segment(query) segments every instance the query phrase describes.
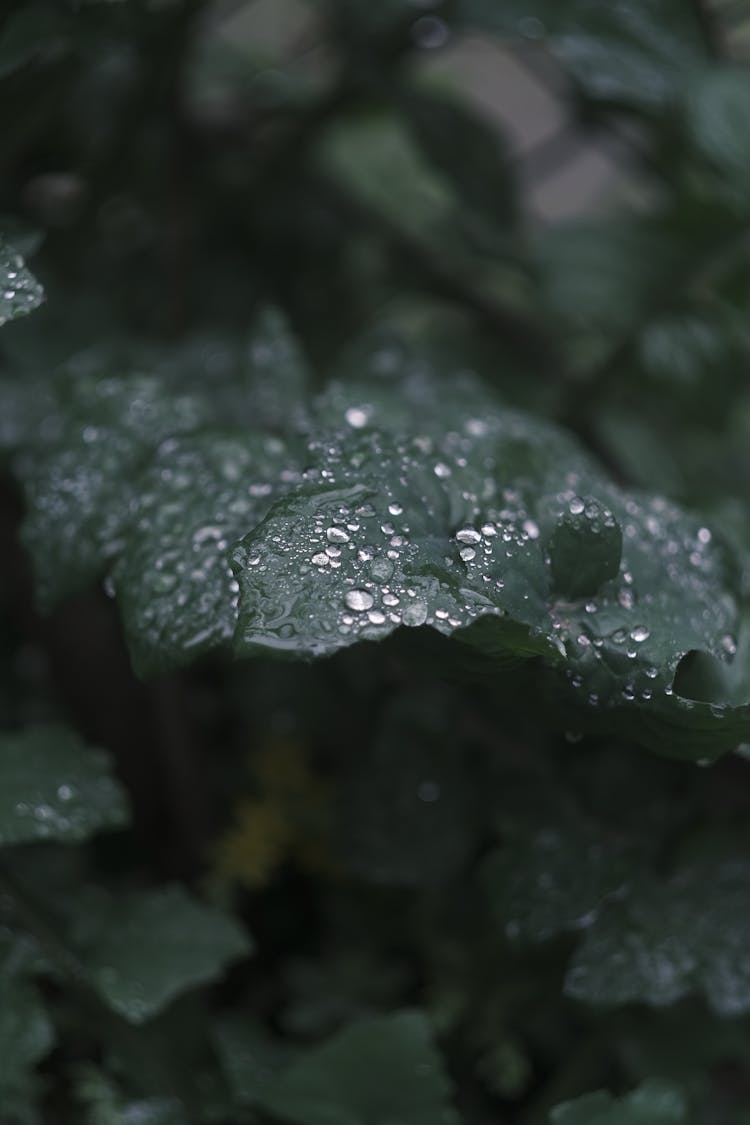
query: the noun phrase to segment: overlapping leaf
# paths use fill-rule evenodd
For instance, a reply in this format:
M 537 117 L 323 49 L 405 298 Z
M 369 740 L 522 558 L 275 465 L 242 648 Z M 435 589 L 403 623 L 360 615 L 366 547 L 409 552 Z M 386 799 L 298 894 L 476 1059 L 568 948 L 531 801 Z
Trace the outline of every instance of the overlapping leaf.
M 533 682 L 549 702 L 550 715 L 571 711 L 574 724 L 603 730 L 622 720 L 633 736 L 658 748 L 669 725 L 695 733 L 675 748 L 684 756 L 713 753 L 733 744 L 749 724 L 744 708 L 682 699 L 673 688 L 674 675 L 686 653 L 696 650 L 721 663 L 736 652 L 740 615 L 741 576 L 734 556 L 713 530 L 660 497 L 624 494 L 560 429 L 502 406 L 468 378 L 437 379 L 425 364 L 411 364 L 406 372 L 383 358 L 368 365 L 381 373 L 365 381 L 330 385 L 295 421 L 291 438 L 225 423 L 217 430 L 216 392 L 173 397 L 154 377 L 74 381 L 70 399 L 42 430 L 39 445 L 18 462 L 30 508 L 24 537 L 34 553 L 41 593 L 48 602 L 109 568 L 137 668 L 147 673 L 188 661 L 201 652 L 230 642 L 239 656 L 270 652 L 300 658 L 330 655 L 360 640 L 380 641 L 399 629 L 427 627 L 485 654 L 488 670 L 518 668 L 539 656 Z

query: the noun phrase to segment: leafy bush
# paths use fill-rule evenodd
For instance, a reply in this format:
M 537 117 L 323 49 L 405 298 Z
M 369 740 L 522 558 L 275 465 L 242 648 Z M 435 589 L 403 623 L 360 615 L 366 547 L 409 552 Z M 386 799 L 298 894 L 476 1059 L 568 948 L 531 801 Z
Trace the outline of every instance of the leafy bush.
M 682 0 L 319 0 L 306 4 L 34 0 L 0 19 L 0 444 L 4 546 L 0 591 L 0 1125 L 272 1125 L 732 1125 L 750 1121 L 749 594 L 750 359 L 750 82 L 744 5 Z M 610 161 L 610 189 L 592 198 L 583 179 L 562 199 L 573 154 Z M 529 89 L 547 101 L 546 134 L 531 149 L 518 133 Z

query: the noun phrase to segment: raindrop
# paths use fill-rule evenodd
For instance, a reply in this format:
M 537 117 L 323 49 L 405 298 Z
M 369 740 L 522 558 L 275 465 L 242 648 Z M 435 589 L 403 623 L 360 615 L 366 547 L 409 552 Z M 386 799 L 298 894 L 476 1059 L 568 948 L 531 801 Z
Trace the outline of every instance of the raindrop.
M 650 635 L 650 631 L 646 626 L 638 625 L 630 632 L 630 638 L 635 642 L 640 643 L 646 641 Z
M 459 542 L 469 544 L 476 544 L 480 542 L 482 534 L 473 527 L 467 526 L 460 529 L 456 534 L 456 538 Z
M 420 626 L 424 624 L 427 618 L 428 613 L 427 604 L 419 599 L 407 605 L 402 612 L 402 620 L 404 625 L 409 626 Z
M 350 536 L 346 531 L 339 527 L 331 526 L 326 531 L 326 537 L 329 543 L 345 543 L 350 541 Z
M 359 407 L 349 407 L 345 413 L 345 419 L 349 425 L 356 429 L 360 429 L 365 427 L 369 420 L 369 412 L 363 408 Z
M 347 592 L 344 599 L 346 604 L 349 608 L 358 612 L 363 612 L 371 609 L 374 603 L 374 598 L 368 591 L 361 589 L 354 589 Z

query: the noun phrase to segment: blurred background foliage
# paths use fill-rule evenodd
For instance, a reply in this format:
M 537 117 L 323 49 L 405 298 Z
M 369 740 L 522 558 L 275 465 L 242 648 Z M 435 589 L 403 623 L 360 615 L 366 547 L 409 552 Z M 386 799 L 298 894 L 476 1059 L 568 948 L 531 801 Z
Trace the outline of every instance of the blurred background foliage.
M 59 734 L 23 744 L 6 735 L 17 775 L 50 776 L 48 831 L 18 829 L 15 789 L 0 807 L 0 843 L 13 845 L 0 895 L 0 1117 L 1 1125 L 290 1122 L 302 1125 L 544 1125 L 731 1125 L 750 1122 L 750 785 L 745 748 L 706 770 L 651 757 L 619 736 L 549 735 L 533 712 L 509 714 L 488 685 L 441 684 L 391 641 L 310 667 L 212 658 L 144 685 L 133 676 L 107 589 L 85 592 L 44 617 L 37 610 L 18 530 L 23 505 L 8 473 L 1 484 L 0 717 L 7 731 L 64 720 L 111 753 L 123 790 L 63 739 L 67 763 L 98 812 L 61 813 Z M 272 304 L 285 315 L 319 386 L 357 372 L 366 354 L 398 354 L 408 369 L 472 371 L 506 402 L 568 426 L 620 482 L 699 507 L 743 551 L 749 549 L 750 421 L 750 10 L 744 0 L 34 0 L 5 7 L 0 20 L 0 229 L 45 285 L 46 305 L 0 333 L 0 447 L 5 464 L 44 411 L 51 372 L 158 373 L 178 389 L 242 379 L 255 314 Z M 300 407 L 274 356 L 250 356 L 266 383 L 255 409 L 272 432 Z M 76 848 L 56 849 L 47 837 L 82 840 L 104 827 L 116 830 Z M 133 827 L 122 829 L 127 792 Z

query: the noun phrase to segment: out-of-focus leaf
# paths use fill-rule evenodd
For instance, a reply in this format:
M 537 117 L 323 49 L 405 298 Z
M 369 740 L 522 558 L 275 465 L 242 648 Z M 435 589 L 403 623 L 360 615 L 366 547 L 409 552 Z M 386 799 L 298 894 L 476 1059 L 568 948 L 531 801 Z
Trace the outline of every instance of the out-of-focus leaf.
M 128 820 L 128 802 L 124 791 L 112 775 L 109 757 L 101 751 L 90 749 L 72 732 L 61 726 L 45 726 L 30 729 L 21 733 L 0 735 L 0 844 L 4 845 L 51 839 L 72 842 L 83 840 L 99 831 L 124 826 Z
M 505 141 L 497 128 L 456 97 L 420 89 L 408 89 L 398 101 L 415 139 L 425 155 L 453 186 L 459 199 L 464 205 L 459 218 L 471 234 L 486 242 L 488 236 L 508 235 L 516 216 L 516 204 L 514 184 Z
M 138 1024 L 150 1019 L 184 991 L 217 979 L 227 964 L 252 952 L 252 944 L 247 934 L 233 918 L 219 910 L 191 898 L 178 885 L 162 889 L 117 897 L 92 896 L 83 903 L 87 915 L 77 919 L 72 942 L 87 967 L 91 982 L 108 1005 L 130 1022 Z
M 309 1049 L 301 1059 L 287 1068 L 261 1098 L 261 1105 L 281 1120 L 304 1125 L 457 1125 L 457 1114 L 449 1107 L 450 1086 L 432 1041 L 429 1025 L 423 1015 L 417 1012 L 401 1012 L 393 1015 L 360 1021 L 345 1028 L 322 1045 Z
M 254 1020 L 238 1015 L 227 1015 L 219 1020 L 213 1029 L 212 1036 L 222 1068 L 233 1097 L 238 1104 L 243 1106 L 256 1104 L 277 1079 L 277 1075 L 292 1062 L 297 1052 L 291 1044 L 281 1039 L 275 1039 Z
M 679 0 L 633 0 L 619 4 L 604 3 L 599 0 L 574 0 L 568 3 L 558 3 L 554 0 L 513 0 L 509 3 L 492 0 L 453 0 L 453 17 L 460 24 L 474 26 L 494 33 L 536 41 L 548 41 L 554 54 L 579 88 L 589 97 L 653 109 L 674 101 L 684 90 L 696 71 L 708 59 L 705 43 L 693 9 Z
M 0 978 L 0 1098 L 2 1106 L 2 1121 L 8 1125 L 35 1125 L 40 1120 L 34 1108 L 37 1093 L 33 1068 L 51 1049 L 54 1043 L 54 1030 L 35 988 L 26 982 Z
M 407 128 L 396 115 L 378 112 L 357 119 L 340 121 L 328 131 L 318 151 L 317 159 L 324 170 L 346 185 L 347 190 L 369 207 L 412 235 L 427 239 L 438 231 L 446 232 L 455 208 L 455 199 L 450 182 L 441 167 L 439 172 L 424 159 Z
M 0 33 L 0 79 L 6 78 L 41 54 L 58 52 L 66 47 L 65 24 L 58 10 L 44 0 L 23 4 L 4 21 Z
M 6 243 L 0 234 L 0 326 L 17 317 L 31 312 L 41 304 L 44 294 L 41 286 L 27 268 L 21 255 Z
M 587 1094 L 573 1101 L 560 1104 L 550 1112 L 550 1125 L 683 1125 L 687 1120 L 687 1104 L 679 1088 L 657 1080 L 649 1080 L 620 1100 L 603 1091 Z
M 664 287 L 678 277 L 690 250 L 664 226 L 648 221 L 627 223 L 611 220 L 605 221 L 575 220 L 546 227 L 537 237 L 534 250 L 539 269 L 542 296 L 552 313 L 571 331 L 605 332 L 618 334 L 626 332 L 652 311 L 655 300 L 663 295 Z
M 598 1005 L 618 1005 L 635 1002 L 666 1006 L 699 989 L 715 1012 L 724 1016 L 735 1016 L 750 1011 L 750 964 L 746 952 L 750 938 L 750 877 L 746 864 L 738 862 L 690 867 L 665 882 L 645 879 L 636 883 L 628 897 L 604 910 L 575 953 L 566 977 L 565 994 Z
M 482 882 L 497 921 L 511 941 L 538 943 L 565 931 L 584 929 L 594 923 L 605 901 L 622 889 L 631 870 L 622 849 L 585 824 L 572 821 L 564 826 L 553 825 L 530 832 L 522 832 L 488 857 L 481 872 Z
M 699 149 L 717 169 L 728 186 L 737 205 L 746 211 L 748 195 L 750 191 L 750 123 L 747 112 L 747 106 L 750 99 L 750 75 L 741 67 L 714 67 L 701 75 L 691 89 L 691 95 L 687 103 L 689 128 L 695 143 Z

